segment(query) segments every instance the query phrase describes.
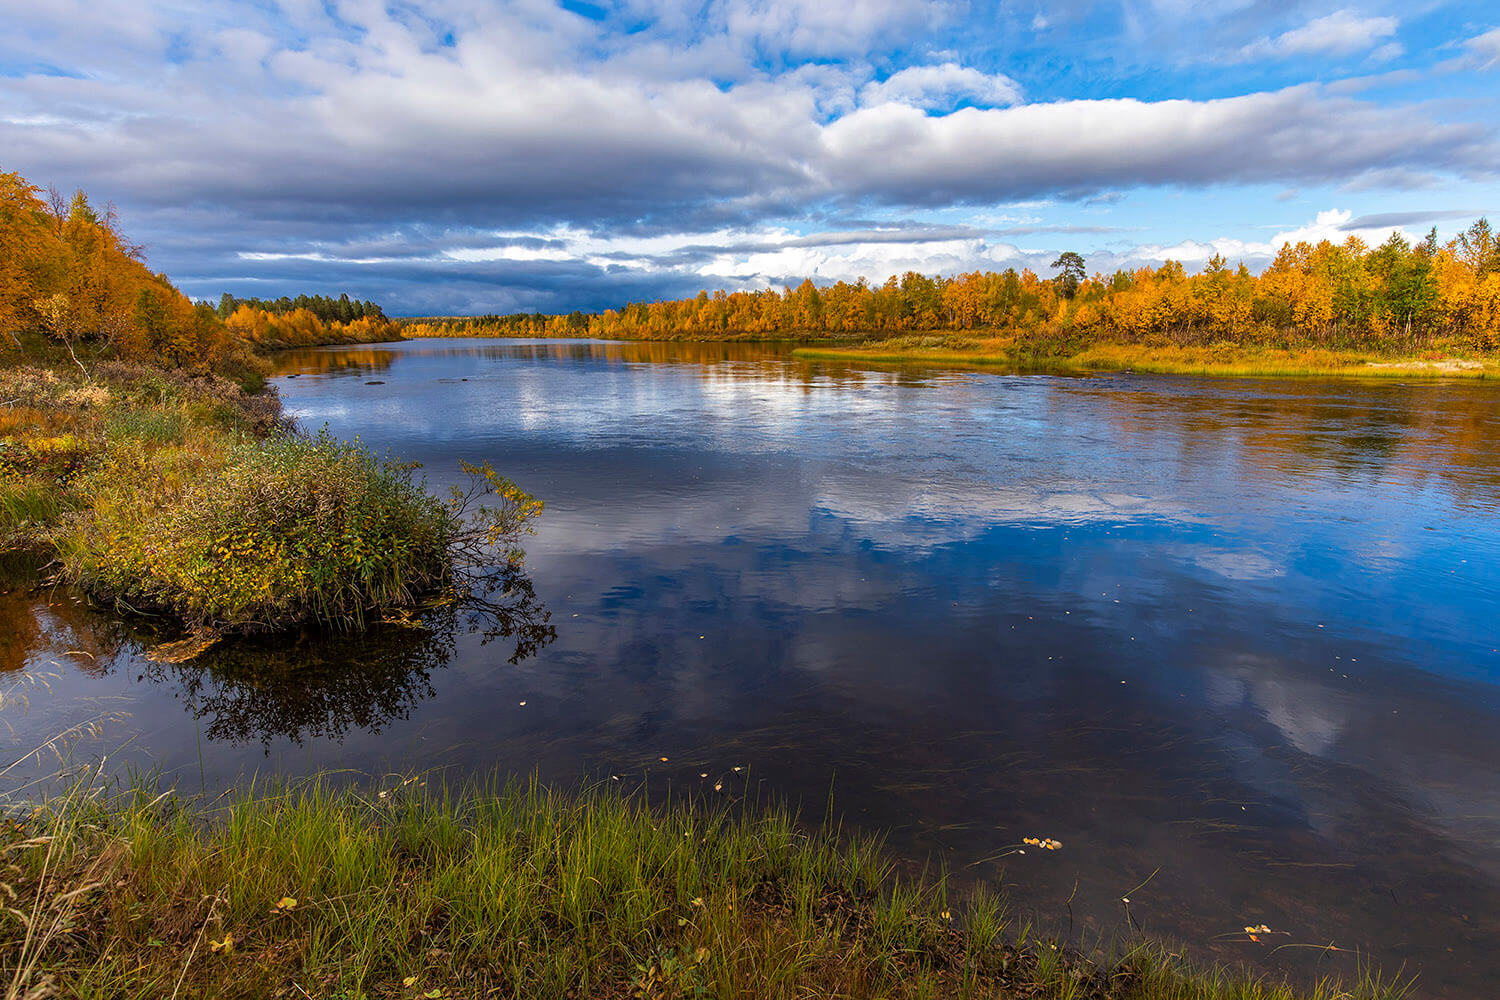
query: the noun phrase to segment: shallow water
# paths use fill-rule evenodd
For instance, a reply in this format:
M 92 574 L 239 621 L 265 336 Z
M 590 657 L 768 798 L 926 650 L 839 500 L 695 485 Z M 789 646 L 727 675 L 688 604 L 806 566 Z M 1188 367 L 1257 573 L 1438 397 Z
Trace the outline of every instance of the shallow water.
M 6 710 L 18 747 L 81 719 L 110 715 L 95 747 L 213 789 L 254 771 L 497 769 L 568 780 L 587 775 L 792 799 L 881 831 L 905 858 L 941 860 L 962 880 L 1003 881 L 1023 915 L 1089 940 L 1144 931 L 1185 940 L 1193 954 L 1308 975 L 1353 973 L 1362 957 L 1420 974 L 1419 996 L 1483 997 L 1500 969 L 1500 483 L 1500 392 L 1493 385 L 1011 375 L 795 362 L 784 348 L 738 345 L 431 341 L 283 354 L 277 384 L 298 419 L 423 462 L 434 489 L 458 480 L 458 461 L 488 459 L 548 504 L 527 550 L 534 595 L 517 598 L 499 636 L 471 632 L 459 621 L 335 641 L 314 635 L 224 647 L 187 668 L 147 664 L 136 642 L 60 593 L 12 592 L 0 600 L 0 670 L 28 665 L 54 675 L 25 711 Z M 1009 853 L 1024 836 L 1058 838 L 1062 851 Z M 1265 923 L 1275 932 L 1251 943 L 1241 928 Z

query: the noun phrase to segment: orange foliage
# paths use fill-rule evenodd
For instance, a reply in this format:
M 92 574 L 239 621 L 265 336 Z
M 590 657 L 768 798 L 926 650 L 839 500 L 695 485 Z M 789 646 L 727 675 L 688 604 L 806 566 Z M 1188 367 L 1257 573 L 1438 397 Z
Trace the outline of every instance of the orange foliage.
M 591 315 L 518 315 L 413 322 L 402 327 L 405 336 L 471 336 L 592 337 L 650 340 L 888 336 L 927 331 L 997 331 L 1021 336 L 1042 335 L 1090 341 L 1127 342 L 1163 337 L 1180 344 L 1244 341 L 1321 346 L 1422 347 L 1441 339 L 1485 351 L 1500 348 L 1500 241 L 1482 220 L 1444 248 L 1433 237 L 1414 247 L 1397 234 L 1375 249 L 1353 236 L 1341 243 L 1286 244 L 1260 277 L 1215 255 L 1199 274 L 1189 275 L 1178 261 L 1081 281 L 1071 296 L 1058 279 L 1044 280 L 1029 271 L 975 272 L 936 278 L 910 272 L 875 286 L 863 280 L 818 286 L 809 280 L 781 290 L 701 292 L 691 299 L 633 304 Z

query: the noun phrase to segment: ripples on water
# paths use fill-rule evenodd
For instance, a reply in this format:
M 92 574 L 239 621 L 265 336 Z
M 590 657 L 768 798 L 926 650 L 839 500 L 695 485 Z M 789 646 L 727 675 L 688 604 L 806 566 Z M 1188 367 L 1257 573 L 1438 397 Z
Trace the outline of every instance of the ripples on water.
M 1120 896 L 1157 872 L 1129 905 L 1137 925 L 1188 940 L 1196 954 L 1309 973 L 1352 973 L 1353 952 L 1270 951 L 1277 943 L 1333 943 L 1422 973 L 1423 995 L 1479 996 L 1500 972 L 1500 728 L 1499 577 L 1500 395 L 1492 385 L 1039 376 L 808 364 L 765 346 L 444 341 L 283 355 L 280 390 L 300 420 L 423 462 L 434 488 L 456 479 L 459 459 L 489 459 L 549 505 L 527 550 L 534 590 L 489 638 L 456 621 L 338 640 L 312 635 L 226 647 L 188 666 L 149 665 L 128 633 L 91 616 L 63 593 L 6 595 L 0 668 L 51 671 L 54 690 L 9 719 L 20 742 L 95 711 L 129 713 L 106 730 L 105 746 L 215 787 L 254 770 L 496 768 L 570 779 L 587 772 L 790 796 L 820 815 L 829 793 L 848 820 L 891 831 L 891 846 L 912 859 L 940 857 L 963 879 L 1003 880 L 1028 915 L 1086 936 L 1127 931 Z M 1027 836 L 1057 837 L 1065 849 L 985 861 Z M 1234 932 L 1261 922 L 1286 933 L 1261 947 Z

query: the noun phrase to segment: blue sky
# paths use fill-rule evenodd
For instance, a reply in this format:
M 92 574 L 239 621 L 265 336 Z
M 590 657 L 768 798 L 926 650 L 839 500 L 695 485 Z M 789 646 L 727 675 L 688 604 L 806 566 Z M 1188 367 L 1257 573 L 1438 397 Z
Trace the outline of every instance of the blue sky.
M 1283 240 L 1455 232 L 1482 214 L 1500 215 L 1500 15 L 1491 3 L 1271 3 L 1258 0 L 1022 3 L 772 0 L 690 2 L 274 0 L 246 3 L 163 0 L 0 0 L 0 169 L 117 204 L 128 234 L 147 245 L 151 263 L 195 297 L 351 292 L 401 314 L 590 310 L 631 300 L 816 280 L 1031 266 L 1042 274 L 1060 250 L 1080 251 L 1095 271 L 1179 258 L 1193 271 L 1214 251 L 1260 268 Z

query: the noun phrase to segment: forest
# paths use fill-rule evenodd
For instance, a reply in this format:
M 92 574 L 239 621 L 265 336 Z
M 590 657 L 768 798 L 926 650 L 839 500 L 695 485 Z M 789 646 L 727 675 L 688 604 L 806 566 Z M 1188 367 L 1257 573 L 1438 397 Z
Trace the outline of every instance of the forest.
M 1087 276 L 1081 256 L 1066 252 L 1054 264 L 1058 274 L 1044 278 L 1031 271 L 973 272 L 943 278 L 908 272 L 877 285 L 864 280 L 818 285 L 809 279 L 779 290 L 700 292 L 692 299 L 635 303 L 593 314 L 531 314 L 407 322 L 401 332 L 407 337 L 468 335 L 672 339 L 728 339 L 887 338 L 922 332 L 993 332 L 1087 343 L 1133 343 L 1155 338 L 1182 345 L 1228 342 L 1403 351 L 1442 348 L 1488 352 L 1500 345 L 1500 238 L 1484 218 L 1452 240 L 1441 244 L 1435 230 L 1415 246 L 1397 232 L 1373 248 L 1354 235 L 1342 242 L 1287 243 L 1259 276 L 1216 255 L 1195 275 L 1178 262 Z
M 125 237 L 113 208 L 98 209 L 81 190 L 68 199 L 54 190 L 44 191 L 16 173 L 0 173 L 0 333 L 19 349 L 21 334 L 40 335 L 72 352 L 81 349 L 122 361 L 144 361 L 171 366 L 226 367 L 238 372 L 255 367 L 251 353 L 272 348 L 396 339 L 396 327 L 374 303 L 304 296 L 267 302 L 223 297 L 219 309 L 189 300 L 165 275 L 150 272 L 142 248 Z

